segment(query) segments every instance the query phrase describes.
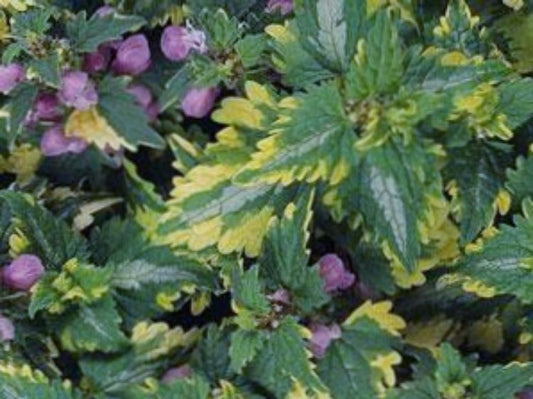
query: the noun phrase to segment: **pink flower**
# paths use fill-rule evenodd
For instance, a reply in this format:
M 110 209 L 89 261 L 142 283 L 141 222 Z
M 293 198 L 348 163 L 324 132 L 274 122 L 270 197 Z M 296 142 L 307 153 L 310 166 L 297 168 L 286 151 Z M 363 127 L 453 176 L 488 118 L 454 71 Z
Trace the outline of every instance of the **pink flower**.
M 95 87 L 93 83 L 89 78 L 87 73 L 79 71 L 69 71 L 63 75 L 61 87 L 59 93 L 59 99 L 66 105 L 81 110 L 85 110 L 98 103 L 98 95 Z
M 348 288 L 355 282 L 355 277 L 353 274 L 346 270 L 342 261 L 336 254 L 328 254 L 319 259 L 319 272 L 325 283 L 324 290 L 327 293 L 331 293 L 338 290 L 343 290 Z
M 133 75 L 137 75 L 147 70 L 151 63 L 151 54 L 148 42 L 146 38 L 143 34 L 136 34 L 123 41 L 118 47 L 116 57 L 112 64 L 113 71 L 118 74 Z
M 20 256 L 14 260 L 7 266 L 4 267 L 2 271 L 2 275 L 4 283 L 11 288 L 24 291 L 27 291 L 41 278 L 45 271 L 41 261 L 37 256 L 25 254 Z
M 28 126 L 32 126 L 41 121 L 57 121 L 61 118 L 62 114 L 59 108 L 59 101 L 56 95 L 51 93 L 40 93 L 36 98 L 32 107 L 32 109 L 28 114 L 25 120 L 25 124 Z
M 111 46 L 104 44 L 99 46 L 97 50 L 91 53 L 85 54 L 83 64 L 83 68 L 86 72 L 90 73 L 94 73 L 104 71 L 108 66 L 111 59 Z
M 181 103 L 181 108 L 186 116 L 197 118 L 202 118 L 209 114 L 214 105 L 218 92 L 217 88 L 211 87 L 213 88 L 191 88 L 186 94 Z
M 40 145 L 42 153 L 46 156 L 56 156 L 68 153 L 75 153 L 77 154 L 82 152 L 87 148 L 88 144 L 80 138 L 74 137 L 66 137 L 61 126 L 59 125 L 55 125 L 47 130 L 42 137 Z
M 333 324 L 329 327 L 325 325 L 321 324 L 312 324 L 310 328 L 312 335 L 309 345 L 311 351 L 316 358 L 322 358 L 325 354 L 327 349 L 333 340 L 341 337 L 341 329 L 337 324 Z
M 127 91 L 134 96 L 137 104 L 144 109 L 146 113 L 150 120 L 154 120 L 157 116 L 159 112 L 159 108 L 153 98 L 152 94 L 149 89 L 145 86 L 141 84 L 135 84 L 128 87 Z
M 10 341 L 14 339 L 15 337 L 15 328 L 11 320 L 1 315 L 0 316 L 0 340 L 1 342 Z
M 293 0 L 269 0 L 266 9 L 267 12 L 270 13 L 276 12 L 278 10 L 283 15 L 285 15 L 293 11 Z
M 19 83 L 25 79 L 25 70 L 21 65 L 14 63 L 6 65 L 0 65 L 0 92 L 4 94 L 9 93 L 12 89 L 16 87 L 18 83 Z
M 269 299 L 274 302 L 288 305 L 289 303 L 290 305 L 290 293 L 285 289 L 282 288 L 277 290 L 272 294 L 268 296 L 268 300 Z
M 115 11 L 115 9 L 111 6 L 107 5 L 103 5 L 105 6 L 102 6 L 95 11 L 95 15 L 99 16 L 100 17 L 104 17 L 114 13 Z
M 517 399 L 533 399 L 533 390 L 528 390 L 530 391 L 524 391 L 518 394 L 517 395 Z
M 176 368 L 172 368 L 166 371 L 161 380 L 162 382 L 167 383 L 179 379 L 183 379 L 191 377 L 193 372 L 191 368 L 187 365 L 186 365 L 181 366 Z
M 207 52 L 206 39 L 205 33 L 201 30 L 197 30 L 188 25 L 187 27 L 175 26 L 169 26 L 165 29 L 161 38 L 161 47 L 162 51 L 167 58 L 173 61 L 183 61 L 189 54 L 193 50 L 203 54 L 203 53 Z

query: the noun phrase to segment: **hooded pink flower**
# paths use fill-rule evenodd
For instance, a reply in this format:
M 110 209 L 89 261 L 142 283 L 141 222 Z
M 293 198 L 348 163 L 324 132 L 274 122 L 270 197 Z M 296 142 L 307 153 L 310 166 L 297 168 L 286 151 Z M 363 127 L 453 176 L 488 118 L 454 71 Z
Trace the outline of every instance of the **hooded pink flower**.
M 28 126 L 32 126 L 40 121 L 57 121 L 61 118 L 62 114 L 59 108 L 59 101 L 56 95 L 51 93 L 40 93 L 36 98 L 33 105 L 31 110 L 28 114 L 24 123 Z
M 312 335 L 309 343 L 310 349 L 313 354 L 316 358 L 322 358 L 325 354 L 327 349 L 333 340 L 340 338 L 342 333 L 340 328 L 337 324 L 333 324 L 329 327 L 325 325 L 321 324 L 312 324 L 310 328 Z
M 524 391 L 520 393 L 517 395 L 517 399 L 533 399 L 533 390 L 528 390 L 530 391 Z
M 206 39 L 205 33 L 203 31 L 192 28 L 189 24 L 187 27 L 175 26 L 169 26 L 165 29 L 161 38 L 161 47 L 162 51 L 167 58 L 173 61 L 182 61 L 188 56 L 191 51 L 196 51 L 202 54 L 207 52 Z
M 69 71 L 63 75 L 61 87 L 59 93 L 59 99 L 66 105 L 81 110 L 85 110 L 98 103 L 98 95 L 93 82 L 89 78 L 87 73 L 80 71 Z
M 91 53 L 85 54 L 83 64 L 83 68 L 85 72 L 91 73 L 95 73 L 103 71 L 107 68 L 111 59 L 112 53 L 111 54 L 112 49 L 110 45 L 103 44 L 98 47 L 98 49 Z
M 3 281 L 8 287 L 23 291 L 27 291 L 41 278 L 45 271 L 41 261 L 37 256 L 26 254 L 24 254 L 15 259 L 8 265 L 3 268 L 2 273 Z
M 75 137 L 66 137 L 61 126 L 59 125 L 55 125 L 47 130 L 42 136 L 40 145 L 41 151 L 45 156 L 56 156 L 68 153 L 75 153 L 77 154 L 83 152 L 89 146 L 86 142 L 79 138 Z
M 151 54 L 148 42 L 146 38 L 143 34 L 136 34 L 121 42 L 117 49 L 116 57 L 112 64 L 112 68 L 115 73 L 135 76 L 142 73 L 148 69 L 151 63 Z
M 95 15 L 99 16 L 100 17 L 104 17 L 114 13 L 115 11 L 115 10 L 112 6 L 106 5 L 100 7 L 95 11 Z
M 186 116 L 197 118 L 203 118 L 209 114 L 213 107 L 218 94 L 218 89 L 214 87 L 210 88 L 191 88 L 186 94 L 181 103 L 181 108 Z
M 181 366 L 176 368 L 172 368 L 166 371 L 161 380 L 162 382 L 167 383 L 179 379 L 183 379 L 191 377 L 193 372 L 191 368 L 187 365 L 186 365 Z
M 21 65 L 14 63 L 6 65 L 0 65 L 0 92 L 4 94 L 8 93 L 13 89 L 21 82 L 25 79 L 25 70 Z
M 324 290 L 327 293 L 331 293 L 338 290 L 343 290 L 348 288 L 355 282 L 355 276 L 345 268 L 342 260 L 335 254 L 328 254 L 319 259 L 319 271 L 321 276 L 325 283 Z
M 283 15 L 285 15 L 293 11 L 293 0 L 269 0 L 267 5 L 266 10 L 268 13 L 272 13 L 278 11 Z
M 0 342 L 10 341 L 14 339 L 15 337 L 15 328 L 11 320 L 1 315 L 0 316 Z
M 134 96 L 137 104 L 144 109 L 146 113 L 150 120 L 154 120 L 157 116 L 159 112 L 159 108 L 157 104 L 154 100 L 152 94 L 149 89 L 145 86 L 141 84 L 135 84 L 128 87 L 127 91 Z

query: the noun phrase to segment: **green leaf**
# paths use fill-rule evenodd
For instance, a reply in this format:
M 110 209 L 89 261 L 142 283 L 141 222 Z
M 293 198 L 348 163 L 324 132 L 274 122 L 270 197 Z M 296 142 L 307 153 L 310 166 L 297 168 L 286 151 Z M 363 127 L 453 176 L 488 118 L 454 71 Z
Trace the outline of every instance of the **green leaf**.
M 488 399 L 514 399 L 516 393 L 522 390 L 527 386 L 533 384 L 533 363 L 519 363 L 509 364 L 505 366 L 499 365 L 488 366 L 481 369 L 477 369 L 471 374 L 472 384 L 472 389 L 479 398 Z
M 264 52 L 267 48 L 267 40 L 263 34 L 249 34 L 244 37 L 237 42 L 234 47 L 242 63 L 243 67 L 248 68 L 254 67 L 263 61 Z
M 271 45 L 273 48 L 272 60 L 276 68 L 282 75 L 283 82 L 288 86 L 305 87 L 313 83 L 333 77 L 334 73 L 321 64 L 303 48 L 302 44 L 299 39 L 299 31 L 294 21 L 289 21 L 286 26 L 280 25 L 268 26 L 266 29 L 267 34 L 272 38 Z
M 350 99 L 360 99 L 377 94 L 392 93 L 397 90 L 403 75 L 403 55 L 397 30 L 388 12 L 382 11 L 377 13 L 373 20 L 372 25 L 364 41 L 359 44 L 358 52 L 348 72 L 346 86 L 347 94 Z
M 10 94 L 11 98 L 10 105 L 8 130 L 9 134 L 9 143 L 13 144 L 18 135 L 23 128 L 23 123 L 29 111 L 31 110 L 33 103 L 38 91 L 37 86 L 27 83 L 21 83 Z
M 245 366 L 256 357 L 256 356 L 261 350 L 265 343 L 266 338 L 264 333 L 260 331 L 248 331 L 240 329 L 231 334 L 231 343 L 229 351 L 231 360 L 231 367 L 236 373 L 240 373 Z
M 121 318 L 115 308 L 114 301 L 109 297 L 107 297 L 91 305 L 82 305 L 78 308 L 62 316 L 59 322 L 59 335 L 63 348 L 72 352 L 93 352 L 97 351 L 106 352 L 115 352 L 125 348 L 129 342 L 120 329 Z
M 28 310 L 30 317 L 34 316 L 36 312 L 46 309 L 53 313 L 62 313 L 68 306 L 78 304 L 89 304 L 100 300 L 108 292 L 112 270 L 108 268 L 98 268 L 91 265 L 81 264 L 75 259 L 73 259 L 64 264 L 63 269 L 61 273 L 53 272 L 49 272 L 41 279 L 32 292 L 31 302 Z
M 294 379 L 300 382 L 305 389 L 324 392 L 326 389 L 313 370 L 303 338 L 301 328 L 294 319 L 288 317 L 281 321 L 279 326 L 268 334 L 262 349 L 245 370 L 245 375 L 270 391 L 276 397 L 285 397 L 292 386 Z
M 517 215 L 514 219 L 514 226 L 502 225 L 495 237 L 486 240 L 483 244 L 481 250 L 465 256 L 453 270 L 456 275 L 474 282 L 480 282 L 485 286 L 492 290 L 491 294 L 504 294 L 513 295 L 526 304 L 533 304 L 531 293 L 533 289 L 533 270 L 532 266 L 533 248 L 533 204 L 528 200 L 524 205 L 525 217 Z
M 524 78 L 526 79 L 517 80 L 497 86 L 500 96 L 500 102 L 498 110 L 504 113 L 507 117 L 507 123 L 510 128 L 513 129 L 517 128 L 533 117 L 533 79 L 529 78 Z
M 371 366 L 371 361 L 379 354 L 385 355 L 391 352 L 395 341 L 390 335 L 378 327 L 376 323 L 364 318 L 351 325 L 343 327 L 341 338 L 332 341 L 326 352 L 324 358 L 318 360 L 317 371 L 320 377 L 331 391 L 332 397 L 342 399 L 347 399 L 361 396 L 370 399 L 379 397 L 376 387 L 381 377 L 379 371 Z
M 341 71 L 346 69 L 354 53 L 358 38 L 362 32 L 366 10 L 366 1 L 362 0 L 347 1 L 341 0 L 298 0 L 295 5 L 296 18 L 304 46 L 321 62 L 335 71 Z
M 312 215 L 312 207 L 314 196 L 313 192 L 307 188 L 302 191 L 297 200 L 286 207 L 283 218 L 272 220 L 265 240 L 263 251 L 259 260 L 262 276 L 273 285 L 273 289 L 284 287 L 291 293 L 291 299 L 304 313 L 308 313 L 326 303 L 330 299 L 323 291 L 323 281 L 319 274 L 317 266 L 308 267 L 309 254 L 306 248 L 308 237 L 308 230 Z
M 261 314 L 269 313 L 270 305 L 268 300 L 263 293 L 263 285 L 259 278 L 259 266 L 252 266 L 250 269 L 241 274 L 236 274 L 233 278 L 233 298 L 239 307 L 243 307 L 254 312 Z
M 512 199 L 514 203 L 519 204 L 526 198 L 529 197 L 533 198 L 533 187 L 530 182 L 533 181 L 533 157 L 529 156 L 526 158 L 519 156 L 516 161 L 516 165 L 515 169 L 507 169 L 507 181 L 506 186 L 512 194 Z
M 88 21 L 85 12 L 80 12 L 75 19 L 67 25 L 67 34 L 72 43 L 73 49 L 80 53 L 96 51 L 97 47 L 101 44 L 113 40 L 120 39 L 124 33 L 135 31 L 142 27 L 145 23 L 144 19 L 138 16 L 126 16 L 115 13 L 104 16 L 99 16 L 95 13 Z
M 47 269 L 59 269 L 64 263 L 73 258 L 81 260 L 86 260 L 89 255 L 87 242 L 83 237 L 73 230 L 63 221 L 57 218 L 44 208 L 31 202 L 29 198 L 17 193 L 8 191 L 0 191 L 0 198 L 6 202 L 11 211 L 12 215 L 15 219 L 14 224 L 21 231 L 28 242 L 28 246 L 24 250 L 25 253 L 31 253 L 39 257 Z
M 98 108 L 101 114 L 115 131 L 126 140 L 130 149 L 135 150 L 140 145 L 145 145 L 153 148 L 160 149 L 165 148 L 165 142 L 153 128 L 149 126 L 148 116 L 139 106 L 135 104 L 133 96 L 125 91 L 124 83 L 120 79 L 107 77 L 99 84 L 99 99 Z
M 183 98 L 187 91 L 191 87 L 193 80 L 192 72 L 189 67 L 186 65 L 182 67 L 166 82 L 165 87 L 158 100 L 161 112 L 165 111 Z
M 111 284 L 115 287 L 128 290 L 139 290 L 143 284 L 166 284 L 171 283 L 175 284 L 180 283 L 182 284 L 193 283 L 198 286 L 214 288 L 217 285 L 213 275 L 206 267 L 191 259 L 183 258 L 175 258 L 175 264 L 163 265 L 154 264 L 146 260 L 140 259 L 119 264 L 115 268 L 111 280 Z M 159 250 L 154 247 L 154 251 Z
M 231 359 L 229 354 L 230 342 L 229 330 L 220 328 L 214 324 L 210 324 L 207 329 L 202 339 L 196 347 L 191 356 L 189 364 L 195 371 L 214 384 L 218 384 L 221 379 L 232 380 L 233 373 L 230 368 Z
M 434 161 L 423 152 L 423 148 L 417 144 L 413 143 L 406 147 L 393 140 L 380 147 L 376 147 L 368 151 L 361 165 L 356 169 L 353 179 L 347 182 L 347 186 L 340 190 L 348 190 L 340 195 L 347 200 L 346 209 L 356 210 L 362 214 L 367 228 L 378 238 L 387 242 L 402 264 L 409 270 L 414 270 L 416 260 L 420 254 L 420 244 L 418 232 L 418 222 L 423 214 L 424 203 L 423 194 L 426 190 L 424 183 L 420 178 L 426 173 L 422 170 L 427 166 L 434 165 Z
M 26 376 L 16 376 L 0 373 L 0 397 L 7 399 L 33 399 L 37 398 L 42 399 L 82 399 L 81 393 L 68 387 L 67 385 L 63 385 L 61 381 L 54 380 L 48 381 L 42 378 L 38 381 L 31 380 Z
M 281 112 L 281 120 L 270 136 L 258 143 L 259 151 L 252 156 L 252 161 L 233 178 L 237 184 L 268 183 L 280 182 L 285 185 L 298 181 L 314 182 L 319 179 L 335 184 L 342 180 L 347 174 L 354 155 L 354 144 L 356 137 L 352 127 L 345 114 L 342 96 L 334 84 L 310 87 L 307 93 L 294 96 L 296 104 Z
M 450 160 L 445 171 L 445 176 L 449 179 L 457 182 L 458 194 L 457 200 L 459 207 L 461 238 L 463 244 L 472 241 L 482 229 L 491 225 L 495 216 L 495 201 L 504 181 L 504 172 L 509 160 L 508 148 L 477 141 L 471 141 L 467 146 L 450 149 L 449 156 Z
M 59 58 L 57 53 L 54 53 L 42 59 L 34 59 L 30 62 L 30 66 L 41 79 L 48 85 L 55 88 L 59 87 L 61 82 Z

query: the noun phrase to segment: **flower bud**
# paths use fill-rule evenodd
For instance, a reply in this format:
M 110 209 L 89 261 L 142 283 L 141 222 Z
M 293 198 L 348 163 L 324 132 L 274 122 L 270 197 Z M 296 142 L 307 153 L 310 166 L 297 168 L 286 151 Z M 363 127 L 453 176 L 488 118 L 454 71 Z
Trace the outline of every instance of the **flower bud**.
M 266 11 L 269 13 L 273 13 L 279 10 L 279 12 L 283 15 L 285 15 L 293 11 L 293 0 L 269 0 L 267 4 Z
M 55 125 L 47 130 L 42 136 L 40 145 L 41 151 L 45 156 L 56 156 L 68 153 L 75 153 L 77 154 L 82 152 L 87 148 L 88 144 L 80 138 L 74 137 L 66 137 L 61 126 L 59 125 Z
M 327 294 L 339 290 L 343 290 L 348 288 L 355 282 L 355 276 L 345 269 L 343 262 L 336 254 L 328 254 L 319 259 L 319 272 L 325 283 L 324 290 Z
M 14 339 L 15 337 L 15 329 L 13 324 L 11 320 L 1 315 L 0 316 L 0 342 L 10 341 Z
M 18 64 L 13 63 L 6 65 L 0 65 L 0 92 L 4 94 L 8 93 L 19 83 L 25 79 L 25 72 L 23 67 Z
M 87 73 L 79 71 L 69 71 L 63 75 L 62 82 L 59 94 L 59 99 L 66 105 L 81 110 L 85 110 L 98 103 L 98 95 L 94 85 Z
M 187 365 L 186 365 L 181 366 L 176 368 L 172 368 L 166 371 L 161 380 L 162 382 L 167 383 L 168 383 L 175 380 L 188 378 L 191 377 L 193 372 L 191 368 Z
M 205 33 L 203 31 L 195 29 L 190 26 L 185 27 L 177 26 L 168 26 L 164 31 L 161 40 L 161 47 L 162 51 L 167 58 L 173 61 L 183 61 L 189 54 L 193 50 L 203 54 L 203 53 L 207 52 L 206 39 Z
M 135 97 L 135 101 L 138 105 L 144 109 L 146 113 L 150 120 L 154 120 L 157 116 L 159 112 L 159 108 L 155 102 L 154 102 L 152 94 L 149 89 L 145 86 L 141 84 L 135 84 L 130 86 L 127 91 Z
M 100 7 L 95 11 L 95 15 L 99 16 L 100 17 L 104 17 L 108 15 L 112 14 L 116 11 L 115 10 L 112 6 L 106 5 Z
M 147 70 L 151 63 L 151 55 L 147 39 L 143 34 L 136 34 L 123 41 L 118 47 L 116 57 L 112 64 L 113 71 L 118 74 L 137 75 Z
M 197 118 L 202 118 L 209 114 L 214 105 L 218 92 L 217 88 L 211 87 L 213 88 L 191 88 L 186 94 L 181 103 L 181 108 L 186 116 Z
M 289 305 L 291 300 L 290 295 L 290 293 L 285 289 L 282 288 L 277 290 L 272 294 L 268 296 L 268 299 L 274 302 L 282 304 Z
M 111 57 L 111 47 L 107 45 L 100 45 L 97 50 L 84 56 L 83 67 L 84 71 L 91 73 L 95 73 L 103 71 L 108 67 Z
M 309 345 L 311 351 L 316 358 L 322 358 L 325 354 L 327 349 L 333 340 L 341 337 L 341 329 L 337 324 L 333 324 L 329 327 L 325 325 L 321 324 L 312 324 L 310 328 L 312 335 Z
M 32 255 L 24 254 L 15 259 L 7 266 L 3 268 L 2 273 L 3 281 L 8 287 L 19 290 L 28 291 L 42 276 L 45 270 L 40 259 L 36 256 Z

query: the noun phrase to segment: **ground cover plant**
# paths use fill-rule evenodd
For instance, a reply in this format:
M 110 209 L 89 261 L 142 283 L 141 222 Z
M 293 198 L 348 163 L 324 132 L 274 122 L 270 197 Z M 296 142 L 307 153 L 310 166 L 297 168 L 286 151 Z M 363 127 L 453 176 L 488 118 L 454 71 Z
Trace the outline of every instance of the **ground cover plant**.
M 318 0 L 0 0 L 0 399 L 52 399 L 112 398 L 339 399 L 533 399 L 533 79 L 533 1 Z

